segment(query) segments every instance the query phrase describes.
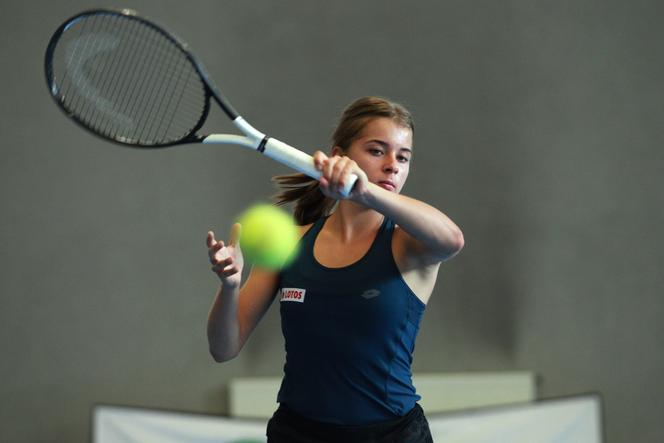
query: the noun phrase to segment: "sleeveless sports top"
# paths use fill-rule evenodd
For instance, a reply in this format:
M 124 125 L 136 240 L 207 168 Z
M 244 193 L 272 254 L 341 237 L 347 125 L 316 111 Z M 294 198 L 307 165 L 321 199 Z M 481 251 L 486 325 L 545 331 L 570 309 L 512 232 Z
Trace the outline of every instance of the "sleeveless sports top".
M 368 252 L 357 262 L 342 268 L 327 268 L 316 261 L 313 252 L 314 243 L 326 219 L 317 221 L 301 239 L 299 256 L 280 273 L 279 291 L 282 331 L 285 338 L 286 358 L 283 378 L 277 401 L 301 416 L 323 422 L 347 425 L 363 425 L 393 419 L 409 412 L 420 398 L 416 393 L 411 378 L 411 364 L 415 341 L 425 306 L 405 283 L 393 258 L 391 246 L 394 223 L 386 218 Z

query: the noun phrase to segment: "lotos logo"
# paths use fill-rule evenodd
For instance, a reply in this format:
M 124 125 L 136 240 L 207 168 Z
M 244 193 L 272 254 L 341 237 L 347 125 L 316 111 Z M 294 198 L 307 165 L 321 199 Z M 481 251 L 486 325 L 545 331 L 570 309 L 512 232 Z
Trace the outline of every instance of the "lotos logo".
M 304 302 L 305 295 L 306 291 L 305 289 L 293 288 L 281 288 L 281 294 L 280 301 L 283 302 L 287 301 L 300 302 L 300 303 Z

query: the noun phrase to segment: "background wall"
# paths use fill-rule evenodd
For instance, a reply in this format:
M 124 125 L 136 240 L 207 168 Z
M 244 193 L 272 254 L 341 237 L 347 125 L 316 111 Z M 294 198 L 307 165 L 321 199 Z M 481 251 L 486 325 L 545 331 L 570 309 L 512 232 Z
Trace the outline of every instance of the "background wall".
M 416 372 L 527 369 L 540 373 L 542 397 L 597 391 L 604 395 L 607 436 L 610 443 L 662 441 L 664 310 L 662 264 L 664 102 L 663 5 L 657 1 L 418 1 L 166 1 L 146 0 L 114 4 L 136 9 L 172 29 L 189 42 L 238 109 L 260 129 L 307 151 L 325 147 L 340 110 L 356 96 L 378 93 L 403 102 L 414 112 L 417 124 L 413 172 L 403 193 L 432 203 L 451 216 L 463 229 L 468 243 L 461 255 L 444 265 L 422 325 L 415 357 Z M 96 402 L 217 413 L 226 411 L 224 385 L 233 376 L 279 375 L 284 360 L 277 308 L 273 307 L 236 361 L 216 365 L 208 355 L 204 322 L 216 287 L 216 277 L 209 271 L 204 242 L 208 228 L 225 234 L 237 214 L 250 203 L 266 200 L 273 191 L 270 176 L 287 171 L 269 160 L 235 148 L 186 147 L 150 153 L 125 149 L 97 140 L 68 121 L 50 101 L 43 78 L 43 52 L 53 30 L 66 18 L 96 2 L 4 0 L 0 10 L 2 98 L 0 184 L 0 441 L 87 441 L 91 408 Z

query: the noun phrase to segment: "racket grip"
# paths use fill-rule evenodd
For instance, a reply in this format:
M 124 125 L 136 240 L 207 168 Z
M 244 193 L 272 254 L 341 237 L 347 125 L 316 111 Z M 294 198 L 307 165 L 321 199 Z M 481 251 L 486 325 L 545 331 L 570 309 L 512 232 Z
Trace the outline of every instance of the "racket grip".
M 313 157 L 285 143 L 270 137 L 264 144 L 263 154 L 278 162 L 318 180 L 322 176 L 321 172 L 316 169 L 314 165 Z M 345 198 L 350 194 L 358 177 L 352 174 L 349 181 L 340 192 Z

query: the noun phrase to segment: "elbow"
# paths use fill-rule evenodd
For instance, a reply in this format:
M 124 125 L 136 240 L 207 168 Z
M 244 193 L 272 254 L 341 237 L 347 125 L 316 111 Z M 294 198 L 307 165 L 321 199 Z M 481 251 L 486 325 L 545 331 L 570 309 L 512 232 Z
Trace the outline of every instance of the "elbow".
M 445 245 L 444 250 L 441 257 L 441 261 L 445 261 L 450 259 L 457 255 L 461 251 L 465 245 L 465 240 L 463 234 L 461 230 L 457 228 L 454 232 L 448 239 Z
M 233 360 L 238 355 L 235 353 L 225 353 L 220 352 L 210 351 L 210 355 L 211 354 L 213 359 L 218 363 L 223 363 L 230 360 Z
M 462 250 L 465 245 L 465 241 L 464 236 L 461 230 L 459 228 L 456 233 L 455 233 L 453 245 L 454 250 L 454 254 L 458 253 Z
M 220 363 L 226 362 L 231 360 L 235 358 L 239 353 L 240 349 L 239 348 L 230 349 L 232 348 L 225 349 L 218 347 L 209 346 L 209 350 L 210 354 L 215 362 Z

